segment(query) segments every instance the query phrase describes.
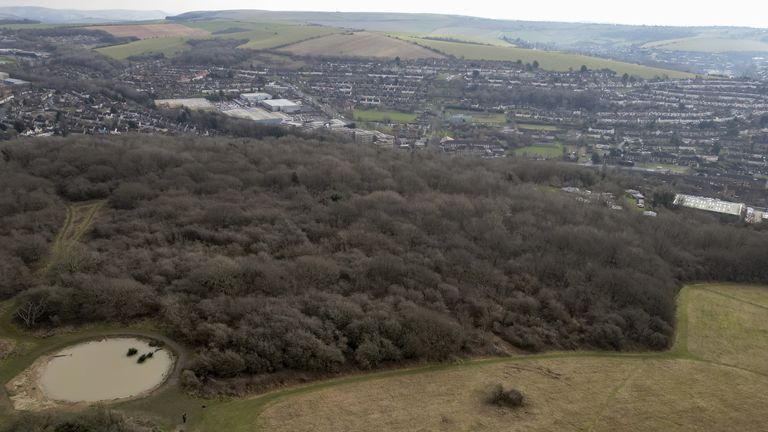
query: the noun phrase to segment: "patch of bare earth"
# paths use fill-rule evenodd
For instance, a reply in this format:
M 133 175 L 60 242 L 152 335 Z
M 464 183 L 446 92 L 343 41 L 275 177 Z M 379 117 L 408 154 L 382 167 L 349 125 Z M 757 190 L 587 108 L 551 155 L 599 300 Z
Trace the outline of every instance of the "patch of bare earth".
M 16 410 L 27 411 L 39 411 L 63 406 L 63 404 L 50 399 L 46 396 L 38 385 L 40 375 L 53 356 L 42 356 L 36 360 L 33 364 L 22 372 L 9 382 L 5 386 L 13 406 Z

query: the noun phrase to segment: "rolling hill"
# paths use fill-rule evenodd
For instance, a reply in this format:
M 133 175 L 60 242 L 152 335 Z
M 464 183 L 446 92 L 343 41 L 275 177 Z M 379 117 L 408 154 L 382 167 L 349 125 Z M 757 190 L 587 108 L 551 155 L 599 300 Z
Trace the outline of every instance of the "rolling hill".
M 542 69 L 556 71 L 578 70 L 583 66 L 596 70 L 609 69 L 619 74 L 625 73 L 643 78 L 663 77 L 686 78 L 696 76 L 689 73 L 594 57 L 551 50 L 536 50 L 514 46 L 500 37 L 507 36 L 502 30 L 511 22 L 465 17 L 425 14 L 330 13 L 246 11 L 223 11 L 219 12 L 193 12 L 169 18 L 167 22 L 207 31 L 212 34 L 203 37 L 244 39 L 249 41 L 239 47 L 258 50 L 277 49 L 299 56 L 353 57 L 372 58 L 437 58 L 448 56 L 473 60 L 538 62 Z M 101 52 L 117 59 L 124 59 L 130 56 L 149 53 L 162 53 L 170 55 L 186 50 L 186 41 L 177 34 L 173 40 L 140 41 L 113 47 L 101 48 Z M 365 29 L 350 32 L 343 29 Z
M 42 23 L 53 24 L 76 24 L 97 23 L 118 22 L 139 21 L 160 20 L 166 17 L 167 13 L 160 11 L 148 11 L 126 10 L 117 9 L 113 10 L 88 10 L 54 9 L 39 7 L 32 7 L 17 6 L 13 7 L 0 7 L 0 16 L 38 21 Z
M 530 63 L 537 61 L 543 70 L 560 71 L 577 70 L 583 65 L 591 69 L 609 69 L 621 74 L 625 73 L 643 78 L 650 78 L 666 76 L 673 78 L 690 78 L 695 76 L 694 74 L 683 72 L 657 68 L 600 58 L 554 51 L 548 51 L 518 48 L 510 46 L 507 47 L 431 39 L 408 37 L 407 39 L 417 44 L 440 52 L 449 55 L 470 60 L 519 61 Z
M 344 57 L 346 56 L 363 57 L 412 59 L 425 58 L 443 58 L 444 56 L 434 51 L 403 40 L 388 37 L 382 34 L 366 32 L 350 33 L 336 34 L 306 41 L 284 47 L 282 50 L 295 55 L 310 56 Z
M 374 13 L 306 12 L 277 12 L 257 10 L 232 10 L 228 11 L 209 11 L 191 12 L 169 18 L 180 21 L 222 19 L 266 21 L 284 21 L 298 23 L 309 23 L 334 27 L 361 29 L 384 32 L 406 32 L 434 36 L 451 36 L 491 43 L 502 38 L 521 39 L 533 44 L 539 44 L 564 49 L 588 49 L 595 46 L 637 46 L 680 39 L 717 37 L 730 39 L 735 46 L 727 48 L 739 51 L 750 50 L 767 51 L 768 47 L 753 44 L 757 42 L 767 42 L 768 30 L 764 29 L 729 27 L 682 27 L 648 26 L 584 23 L 540 22 L 490 19 L 473 17 L 436 14 Z

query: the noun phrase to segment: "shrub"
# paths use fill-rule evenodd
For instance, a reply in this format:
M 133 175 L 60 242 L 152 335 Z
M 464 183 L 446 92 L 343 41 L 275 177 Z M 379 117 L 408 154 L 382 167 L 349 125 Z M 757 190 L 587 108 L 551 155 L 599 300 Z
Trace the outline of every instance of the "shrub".
M 140 364 L 145 362 L 148 357 L 147 354 L 143 354 L 138 358 L 137 363 L 139 363 Z
M 136 355 L 138 352 L 139 351 L 135 348 L 129 348 L 128 353 L 127 351 L 127 356 L 130 357 Z
M 498 383 L 491 390 L 488 400 L 489 403 L 502 407 L 515 408 L 522 406 L 524 398 L 521 392 L 515 389 L 505 390 L 502 384 Z

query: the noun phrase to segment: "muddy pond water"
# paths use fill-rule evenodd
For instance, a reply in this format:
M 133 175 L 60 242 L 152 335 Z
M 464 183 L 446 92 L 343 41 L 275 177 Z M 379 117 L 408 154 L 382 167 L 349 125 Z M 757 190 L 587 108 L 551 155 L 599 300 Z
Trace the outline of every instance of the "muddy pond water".
M 97 402 L 138 396 L 154 389 L 163 383 L 173 369 L 174 358 L 167 348 L 150 347 L 149 340 L 130 337 L 112 337 L 83 343 L 66 348 L 53 355 L 46 365 L 41 369 L 39 377 L 39 387 L 47 397 L 54 400 L 72 402 Z M 152 356 L 139 363 L 139 357 L 152 352 Z M 128 356 L 128 351 L 132 348 L 136 350 L 136 354 Z

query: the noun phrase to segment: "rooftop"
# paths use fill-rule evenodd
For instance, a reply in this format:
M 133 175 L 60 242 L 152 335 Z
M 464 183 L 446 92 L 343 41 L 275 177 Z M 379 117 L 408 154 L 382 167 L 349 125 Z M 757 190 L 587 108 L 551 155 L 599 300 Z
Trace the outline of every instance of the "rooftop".
M 692 196 L 691 195 L 677 194 L 674 201 L 674 205 L 679 205 L 684 207 L 730 215 L 741 216 L 745 208 L 745 204 L 729 202 L 711 198 Z
M 297 106 L 298 104 L 292 101 L 285 99 L 274 99 L 270 100 L 266 100 L 262 102 L 264 103 L 271 106 L 282 107 L 293 106 Z

